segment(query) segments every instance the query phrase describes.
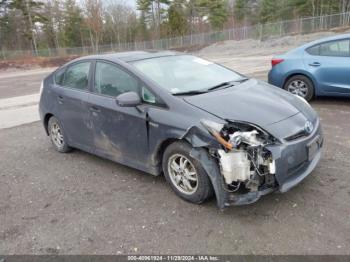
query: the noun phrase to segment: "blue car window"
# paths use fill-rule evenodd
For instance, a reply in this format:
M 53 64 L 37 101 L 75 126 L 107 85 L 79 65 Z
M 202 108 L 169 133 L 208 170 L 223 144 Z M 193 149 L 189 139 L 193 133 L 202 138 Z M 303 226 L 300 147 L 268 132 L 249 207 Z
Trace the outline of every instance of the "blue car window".
M 350 44 L 349 40 L 343 40 L 339 41 L 334 41 L 326 43 L 320 45 L 320 55 L 323 56 L 329 56 L 344 57 L 348 57 L 350 53 Z
M 305 50 L 311 55 L 319 55 L 319 53 L 320 45 L 315 45 L 317 46 L 313 46 Z
M 350 55 L 350 40 L 346 39 L 346 40 L 333 41 L 320 44 L 311 47 L 305 50 L 311 55 L 323 56 L 344 57 L 349 57 Z

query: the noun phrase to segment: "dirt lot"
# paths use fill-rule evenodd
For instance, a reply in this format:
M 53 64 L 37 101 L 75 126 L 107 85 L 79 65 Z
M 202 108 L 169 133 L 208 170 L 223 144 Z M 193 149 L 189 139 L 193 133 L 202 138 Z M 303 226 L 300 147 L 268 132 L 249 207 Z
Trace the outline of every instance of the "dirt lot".
M 218 210 L 213 200 L 198 206 L 183 201 L 174 195 L 162 177 L 154 177 L 130 168 L 76 150 L 69 154 L 60 154 L 54 151 L 39 122 L 0 130 L 0 254 L 123 254 L 128 253 L 159 254 L 312 254 L 350 254 L 350 99 L 339 99 L 325 98 L 314 101 L 312 105 L 320 114 L 325 136 L 325 145 L 323 158 L 314 172 L 296 188 L 285 194 L 272 194 L 264 197 L 258 203 L 248 206 L 232 207 L 223 211 Z M 271 54 L 255 51 L 240 57 L 207 51 L 206 56 L 223 62 L 243 73 L 266 79 L 266 72 Z M 18 78 L 0 74 L 0 98 L 36 93 L 42 76 L 48 73 L 28 74 L 21 72 Z

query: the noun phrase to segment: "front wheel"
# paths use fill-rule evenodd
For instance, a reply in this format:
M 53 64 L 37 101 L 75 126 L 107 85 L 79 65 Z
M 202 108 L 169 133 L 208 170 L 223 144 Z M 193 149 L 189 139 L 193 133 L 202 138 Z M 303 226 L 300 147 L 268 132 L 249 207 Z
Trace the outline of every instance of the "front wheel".
M 292 77 L 285 83 L 284 88 L 287 91 L 293 94 L 303 97 L 305 100 L 309 101 L 313 98 L 314 94 L 314 86 L 311 80 L 305 76 L 301 75 L 296 75 Z
M 190 202 L 198 204 L 202 203 L 213 195 L 213 189 L 209 178 L 200 163 L 195 159 L 190 156 L 191 146 L 184 142 L 175 142 L 166 149 L 163 156 L 163 170 L 166 179 L 175 193 L 180 197 Z

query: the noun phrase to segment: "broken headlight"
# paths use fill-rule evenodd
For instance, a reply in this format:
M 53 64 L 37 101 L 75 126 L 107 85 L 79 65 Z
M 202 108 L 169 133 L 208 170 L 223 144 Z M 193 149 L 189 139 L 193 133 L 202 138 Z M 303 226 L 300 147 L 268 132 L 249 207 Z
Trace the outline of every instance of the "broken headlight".
M 270 144 L 278 141 L 265 131 L 258 127 L 252 124 L 243 122 L 229 122 L 225 124 L 219 123 L 214 122 L 209 120 L 201 120 L 201 123 L 216 139 L 226 150 L 238 149 L 242 146 L 260 146 Z

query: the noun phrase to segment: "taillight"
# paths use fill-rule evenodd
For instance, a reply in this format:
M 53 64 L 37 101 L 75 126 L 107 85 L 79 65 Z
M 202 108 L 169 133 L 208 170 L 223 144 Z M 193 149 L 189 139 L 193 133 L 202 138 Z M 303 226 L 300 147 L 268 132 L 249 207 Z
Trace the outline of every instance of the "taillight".
M 272 59 L 271 62 L 272 67 L 276 66 L 276 65 L 281 63 L 285 60 L 283 59 Z

